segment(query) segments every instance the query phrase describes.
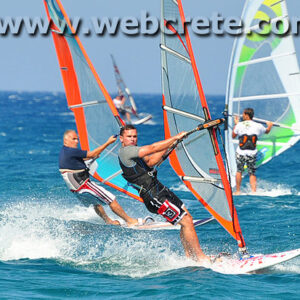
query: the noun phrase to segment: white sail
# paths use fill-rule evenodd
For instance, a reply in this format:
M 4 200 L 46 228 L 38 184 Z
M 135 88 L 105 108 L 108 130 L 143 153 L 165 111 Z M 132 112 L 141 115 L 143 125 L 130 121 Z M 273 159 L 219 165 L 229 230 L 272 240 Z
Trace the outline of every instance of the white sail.
M 286 1 L 270 0 L 252 0 L 246 2 L 242 17 L 244 24 L 245 32 L 254 31 L 250 34 L 245 34 L 237 38 L 234 44 L 228 77 L 226 100 L 226 107 L 228 111 L 228 129 L 225 134 L 226 144 L 226 150 L 228 154 L 230 171 L 232 178 L 231 183 L 235 185 L 234 176 L 236 172 L 235 153 L 238 141 L 231 138 L 235 115 L 241 116 L 245 108 L 250 107 L 254 109 L 255 120 L 261 122 L 270 121 L 274 122 L 274 126 L 269 134 L 260 137 L 257 146 L 258 151 L 257 166 L 264 164 L 291 147 L 300 139 L 300 74 L 293 39 L 290 34 L 282 35 L 276 35 L 270 32 L 276 21 L 281 20 L 283 25 L 278 28 L 280 33 L 286 32 L 289 20 Z M 258 34 L 258 25 L 261 20 L 271 22 L 263 30 L 264 35 Z

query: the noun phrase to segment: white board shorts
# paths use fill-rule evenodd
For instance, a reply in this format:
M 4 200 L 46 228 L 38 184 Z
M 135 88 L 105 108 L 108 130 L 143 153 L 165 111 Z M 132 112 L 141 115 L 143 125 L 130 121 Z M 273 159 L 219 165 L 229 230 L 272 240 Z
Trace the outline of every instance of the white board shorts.
M 79 185 L 72 177 L 72 173 L 65 173 L 61 175 L 71 192 L 75 193 L 79 200 L 87 207 L 91 205 L 105 204 L 109 205 L 117 198 L 113 194 L 104 188 L 89 179 L 86 179 L 83 184 Z
M 80 188 L 75 191 L 73 191 L 82 203 L 86 206 L 102 204 L 105 204 L 110 205 L 116 198 L 117 197 L 104 188 L 89 180 L 87 180 Z

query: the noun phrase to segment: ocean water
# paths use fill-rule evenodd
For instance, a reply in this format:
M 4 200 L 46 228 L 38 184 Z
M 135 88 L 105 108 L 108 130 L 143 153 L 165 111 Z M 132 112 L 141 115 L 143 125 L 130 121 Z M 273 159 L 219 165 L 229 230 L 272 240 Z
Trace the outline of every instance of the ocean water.
M 137 231 L 105 225 L 92 209 L 83 207 L 67 189 L 58 172 L 57 165 L 58 154 L 62 143 L 62 134 L 67 128 L 76 129 L 72 113 L 68 110 L 63 93 L 50 93 L 0 92 L 0 166 L 2 170 L 0 196 L 0 299 L 190 299 L 300 299 L 300 257 L 269 269 L 261 274 L 251 275 L 226 275 L 202 268 L 184 257 L 178 231 Z M 246 195 L 234 198 L 244 236 L 251 254 L 280 252 L 300 247 L 300 163 L 300 143 L 257 171 L 258 181 L 258 195 Z M 155 116 L 149 125 L 140 125 L 140 144 L 148 144 L 163 138 L 161 95 L 136 95 L 137 105 Z M 235 253 L 237 248 L 234 240 L 215 222 L 196 228 L 202 247 L 206 254 L 216 254 L 222 251 Z M 171 187 L 186 204 L 194 218 L 205 218 L 208 214 L 181 183 L 166 161 L 159 171 L 159 177 L 167 186 Z M 143 205 L 116 192 L 119 201 L 129 214 L 138 217 L 149 215 Z M 212 115 L 218 118 L 223 109 L 224 97 L 208 96 Z M 246 177 L 243 183 L 243 192 L 250 191 Z

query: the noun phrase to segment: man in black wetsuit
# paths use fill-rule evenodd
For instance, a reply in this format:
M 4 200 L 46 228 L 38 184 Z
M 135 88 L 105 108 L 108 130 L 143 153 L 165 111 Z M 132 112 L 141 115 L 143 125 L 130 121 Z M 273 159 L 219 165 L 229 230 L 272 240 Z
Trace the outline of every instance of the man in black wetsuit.
M 78 136 L 74 130 L 67 130 L 64 134 L 63 140 L 64 144 L 61 150 L 59 158 L 59 169 L 64 180 L 68 187 L 79 199 L 85 206 L 93 205 L 96 212 L 107 224 L 116 225 L 120 225 L 119 221 L 109 218 L 101 204 L 108 204 L 112 211 L 125 221 L 129 226 L 138 224 L 138 220 L 128 216 L 117 201 L 115 196 L 104 188 L 89 179 L 89 175 L 87 167 L 84 162 L 85 159 L 97 158 L 104 149 L 116 141 L 116 137 L 112 136 L 102 145 L 92 151 L 87 151 L 78 149 Z
M 210 260 L 202 251 L 199 242 L 193 223 L 192 217 L 180 199 L 166 187 L 157 180 L 156 173 L 153 168 L 161 159 L 163 155 L 174 142 L 184 137 L 186 133 L 182 132 L 171 138 L 148 145 L 140 147 L 137 146 L 137 129 L 132 125 L 127 125 L 120 130 L 120 138 L 122 146 L 119 152 L 119 160 L 123 173 L 124 178 L 137 189 L 148 210 L 153 213 L 162 215 L 166 220 L 174 225 L 179 224 L 181 225 L 180 237 L 185 251 L 186 256 L 198 261 Z

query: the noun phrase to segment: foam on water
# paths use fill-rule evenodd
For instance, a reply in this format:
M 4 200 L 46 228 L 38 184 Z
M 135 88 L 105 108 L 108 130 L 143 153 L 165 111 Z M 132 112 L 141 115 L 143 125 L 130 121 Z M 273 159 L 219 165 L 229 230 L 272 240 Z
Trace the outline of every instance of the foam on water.
M 300 192 L 291 187 L 286 184 L 281 184 L 265 181 L 267 180 L 258 179 L 257 186 L 257 191 L 254 193 L 252 193 L 250 187 L 249 183 L 246 184 L 242 186 L 241 191 L 241 196 L 245 195 L 262 196 L 271 197 L 275 197 L 287 195 L 300 195 Z
M 71 207 L 63 207 L 53 204 L 44 204 L 27 201 L 16 203 L 12 206 L 7 205 L 1 210 L 0 219 L 0 260 L 7 261 L 25 259 L 54 259 L 60 263 L 72 265 L 82 269 L 97 272 L 113 275 L 135 277 L 142 277 L 170 270 L 198 265 L 193 261 L 186 259 L 182 253 L 179 237 L 179 231 L 175 234 L 176 238 L 169 241 L 162 232 L 150 232 L 135 231 L 118 227 L 104 225 L 103 221 L 96 215 L 93 209 L 79 206 Z

